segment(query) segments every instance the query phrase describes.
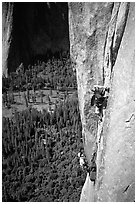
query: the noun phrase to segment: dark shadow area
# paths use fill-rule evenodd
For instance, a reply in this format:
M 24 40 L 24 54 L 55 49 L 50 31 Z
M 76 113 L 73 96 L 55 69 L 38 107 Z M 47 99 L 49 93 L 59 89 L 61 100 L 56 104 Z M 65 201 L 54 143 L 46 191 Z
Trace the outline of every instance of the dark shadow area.
M 13 16 L 13 22 L 12 41 L 9 53 L 9 57 L 8 64 L 9 70 L 8 68 L 9 73 L 16 70 L 16 68 L 21 64 L 19 63 L 23 62 L 26 68 L 29 64 L 35 64 L 38 60 L 42 61 L 46 61 L 54 56 L 57 58 L 64 52 L 69 51 L 69 37 L 68 14 L 68 7 L 67 3 L 46 3 L 48 2 L 42 3 L 38 3 L 31 2 L 33 3 L 24 2 L 18 3 L 14 3 Z

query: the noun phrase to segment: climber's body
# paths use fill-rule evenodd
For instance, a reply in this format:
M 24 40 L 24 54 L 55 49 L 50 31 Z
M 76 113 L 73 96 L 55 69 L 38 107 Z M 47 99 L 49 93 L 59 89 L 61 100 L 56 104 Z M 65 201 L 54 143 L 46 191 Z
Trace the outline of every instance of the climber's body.
M 84 168 L 85 160 L 84 162 L 85 159 L 83 153 L 79 152 L 78 154 L 79 160 L 80 165 L 83 170 Z
M 88 165 L 87 164 L 86 158 L 82 152 L 80 152 L 78 153 L 79 161 L 80 165 L 83 170 L 86 170 Z
M 95 158 L 95 154 L 94 154 L 92 159 L 91 160 L 91 164 L 89 165 L 86 159 L 86 158 L 83 153 L 79 152 L 78 154 L 80 166 L 81 166 L 82 170 L 86 170 L 87 173 L 89 173 L 90 180 L 95 184 L 96 176 L 96 167 Z
M 96 167 L 96 163 L 95 162 L 93 163 L 88 167 L 87 171 L 89 174 L 90 180 L 95 183 L 94 184 L 95 186 L 96 176 L 96 171 L 97 171 Z
M 99 115 L 101 118 L 102 121 L 103 113 L 103 109 L 106 109 L 107 105 L 108 96 L 109 90 L 109 88 L 106 88 L 103 86 L 96 85 L 96 87 L 95 85 L 92 91 L 94 92 L 94 94 L 91 99 L 91 106 L 95 106 L 94 105 L 96 106 L 95 113 Z

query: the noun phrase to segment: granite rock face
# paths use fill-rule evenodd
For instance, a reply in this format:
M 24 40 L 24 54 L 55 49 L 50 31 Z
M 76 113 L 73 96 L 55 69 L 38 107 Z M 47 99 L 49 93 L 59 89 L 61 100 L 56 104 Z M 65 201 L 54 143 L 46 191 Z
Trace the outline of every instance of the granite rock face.
M 13 3 L 7 2 L 8 3 L 3 3 L 2 6 L 2 72 L 7 78 L 8 68 L 8 61 L 9 53 L 9 49 L 11 45 L 11 39 L 13 23 Z
M 8 68 L 8 72 L 15 71 L 18 66 L 22 63 L 26 66 L 29 64 L 34 64 L 38 60 L 45 60 L 53 54 L 63 51 L 69 51 L 69 39 L 68 16 L 68 7 L 67 3 L 61 3 L 49 2 L 51 3 L 43 2 L 21 2 L 7 3 L 3 2 L 3 34 L 2 32 L 3 38 L 3 73 Z
M 70 47 L 71 55 L 76 67 L 78 90 L 79 104 L 83 129 L 83 140 L 85 152 L 90 166 L 94 153 L 96 153 L 96 160 L 97 170 L 95 186 L 90 180 L 88 173 L 82 192 L 80 201 L 96 201 L 107 202 L 134 201 L 135 191 L 135 157 L 134 143 L 135 141 L 135 130 L 134 123 L 135 119 L 134 102 L 135 104 L 134 91 L 135 86 L 134 81 L 134 72 L 135 30 L 135 19 L 134 3 L 110 3 L 82 3 L 69 3 L 69 18 L 70 40 Z M 107 109 L 103 110 L 103 115 L 102 120 L 96 112 L 96 107 L 91 105 L 91 99 L 94 95 L 92 90 L 95 85 L 109 88 L 110 90 L 108 97 Z

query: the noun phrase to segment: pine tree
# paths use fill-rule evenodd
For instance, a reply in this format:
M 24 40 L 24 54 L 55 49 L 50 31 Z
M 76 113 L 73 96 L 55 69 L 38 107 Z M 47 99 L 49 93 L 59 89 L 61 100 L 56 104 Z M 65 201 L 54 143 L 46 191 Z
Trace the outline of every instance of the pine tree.
M 43 103 L 43 91 L 42 90 L 40 91 L 41 103 Z
M 28 107 L 28 102 L 26 94 L 24 92 L 24 98 L 26 107 Z
M 29 103 L 30 97 L 30 95 L 28 87 L 27 86 L 26 92 L 27 100 Z

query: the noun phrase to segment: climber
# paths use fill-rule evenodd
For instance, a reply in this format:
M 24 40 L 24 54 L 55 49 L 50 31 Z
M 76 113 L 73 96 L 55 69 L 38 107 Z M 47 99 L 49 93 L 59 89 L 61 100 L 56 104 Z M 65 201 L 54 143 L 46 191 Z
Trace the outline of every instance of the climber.
M 96 161 L 95 163 L 97 154 L 95 151 L 94 153 L 91 160 L 90 164 L 87 170 L 87 171 L 89 174 L 90 180 L 95 183 L 94 184 L 95 186 L 96 176 L 97 169 L 96 165 Z
M 91 106 L 95 106 L 94 105 L 96 106 L 95 113 L 99 115 L 101 120 L 102 120 L 103 114 L 103 109 L 106 109 L 107 103 L 108 98 L 109 88 L 103 86 L 95 85 L 92 91 L 94 92 L 94 93 L 91 99 Z
M 80 166 L 81 166 L 82 170 L 86 170 L 87 172 L 88 167 L 88 163 L 86 159 L 86 158 L 82 152 L 81 150 L 78 154 Z
M 80 165 L 82 169 L 83 169 L 85 161 L 84 163 L 84 157 L 83 153 L 79 152 L 78 154 L 79 160 Z
M 96 175 L 96 171 L 97 171 L 96 167 L 96 163 L 94 162 L 92 162 L 92 163 L 89 167 L 87 171 L 89 174 L 90 180 L 95 183 L 94 184 L 95 186 Z
M 95 183 L 94 184 L 95 186 L 96 174 L 96 170 L 97 172 L 96 165 L 96 161 L 95 163 L 96 157 L 96 152 L 94 153 L 91 160 L 90 165 L 89 165 L 87 160 L 86 159 L 86 158 L 82 152 L 80 151 L 78 154 L 80 165 L 82 169 L 82 170 L 86 170 L 86 171 L 89 175 L 91 181 Z

